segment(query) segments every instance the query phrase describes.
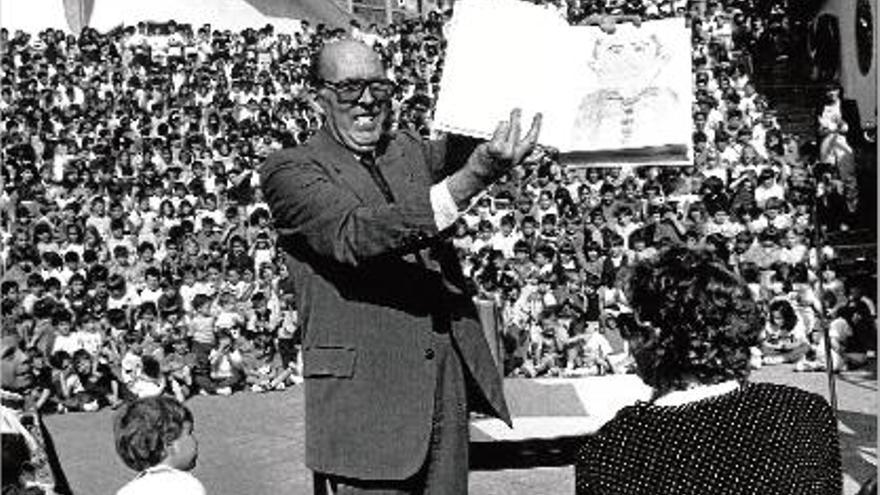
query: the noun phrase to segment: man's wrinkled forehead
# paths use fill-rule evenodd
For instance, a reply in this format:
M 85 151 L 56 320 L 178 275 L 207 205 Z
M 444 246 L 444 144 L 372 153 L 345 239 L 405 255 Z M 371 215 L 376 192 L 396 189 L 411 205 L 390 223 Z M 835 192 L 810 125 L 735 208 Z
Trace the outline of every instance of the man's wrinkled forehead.
M 340 81 L 348 79 L 369 79 L 380 78 L 384 76 L 384 67 L 378 54 L 366 45 L 355 41 L 345 40 L 327 44 L 321 51 L 319 59 L 319 75 L 329 81 Z

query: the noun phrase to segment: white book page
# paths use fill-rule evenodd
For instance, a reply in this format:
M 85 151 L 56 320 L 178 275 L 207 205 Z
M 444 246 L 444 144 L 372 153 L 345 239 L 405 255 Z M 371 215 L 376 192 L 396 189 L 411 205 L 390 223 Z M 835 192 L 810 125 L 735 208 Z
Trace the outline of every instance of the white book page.
M 566 66 L 565 54 L 558 48 L 570 26 L 557 12 L 519 0 L 461 0 L 457 4 L 448 35 L 448 44 L 440 91 L 434 119 L 434 129 L 485 138 L 489 138 L 500 120 L 508 120 L 511 109 L 522 108 L 523 133 L 527 130 L 535 113 L 542 112 L 544 118 L 539 143 L 558 147 L 568 133 L 569 123 L 559 118 L 556 99 L 562 94 L 564 81 L 560 76 L 560 69 Z

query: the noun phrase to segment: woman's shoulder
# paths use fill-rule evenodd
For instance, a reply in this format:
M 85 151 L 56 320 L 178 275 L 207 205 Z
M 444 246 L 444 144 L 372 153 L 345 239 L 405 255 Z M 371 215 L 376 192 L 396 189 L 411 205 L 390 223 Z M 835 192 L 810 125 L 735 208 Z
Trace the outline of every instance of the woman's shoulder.
M 577 465 L 582 479 L 607 477 L 603 470 L 612 468 L 625 471 L 629 474 L 617 476 L 618 480 L 633 476 L 647 479 L 688 478 L 709 465 L 724 472 L 739 475 L 742 465 L 734 464 L 727 465 L 725 459 L 734 459 L 740 456 L 771 461 L 795 473 L 818 456 L 831 458 L 836 450 L 836 424 L 832 410 L 823 397 L 794 387 L 765 383 L 746 384 L 734 391 L 681 405 L 663 406 L 643 402 L 624 408 L 595 435 L 588 438 L 578 453 Z M 673 473 L 639 472 L 635 465 L 668 465 L 679 462 L 683 455 L 692 461 L 688 468 Z
M 765 408 L 787 406 L 792 409 L 801 409 L 816 418 L 816 413 L 823 413 L 828 417 L 833 419 L 833 411 L 827 400 L 821 395 L 792 386 L 770 383 L 749 383 L 744 388 L 742 393 L 745 400 Z
M 640 402 L 622 409 L 616 416 L 603 427 L 602 432 L 610 432 L 618 429 L 629 430 L 635 425 L 658 432 L 655 426 L 660 427 L 676 424 L 691 424 L 696 427 L 711 428 L 715 425 L 725 428 L 738 421 L 746 422 L 752 420 L 755 414 L 761 414 L 767 426 L 771 426 L 773 416 L 793 421 L 800 417 L 833 421 L 833 412 L 826 399 L 819 395 L 791 386 L 769 383 L 746 383 L 735 391 L 706 399 L 675 406 L 661 406 L 648 402 Z

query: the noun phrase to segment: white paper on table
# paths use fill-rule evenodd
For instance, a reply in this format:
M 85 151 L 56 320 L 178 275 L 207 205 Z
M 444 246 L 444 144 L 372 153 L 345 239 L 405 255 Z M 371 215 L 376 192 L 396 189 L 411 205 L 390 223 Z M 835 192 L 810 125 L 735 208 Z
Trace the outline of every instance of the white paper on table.
M 449 34 L 449 42 L 435 117 L 435 129 L 486 138 L 513 107 L 523 108 L 523 127 L 527 128 L 534 113 L 540 110 L 544 117 L 539 143 L 570 153 L 589 157 L 604 154 L 625 162 L 640 154 L 653 158 L 662 153 L 687 155 L 690 147 L 692 98 L 690 33 L 681 18 L 647 22 L 638 27 L 622 23 L 612 36 L 593 26 L 571 26 L 554 11 L 518 0 L 462 0 L 457 3 Z

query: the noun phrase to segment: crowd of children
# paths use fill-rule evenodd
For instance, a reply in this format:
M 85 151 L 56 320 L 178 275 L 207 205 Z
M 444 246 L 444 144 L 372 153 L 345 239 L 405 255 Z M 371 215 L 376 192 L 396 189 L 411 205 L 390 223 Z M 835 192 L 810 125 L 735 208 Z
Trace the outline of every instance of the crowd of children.
M 319 125 L 308 70 L 310 59 L 323 42 L 345 35 L 343 31 L 305 25 L 299 33 L 277 33 L 270 27 L 236 33 L 174 24 L 141 24 L 104 34 L 86 28 L 79 37 L 49 29 L 35 36 L 0 29 L 2 141 L 2 329 L 23 337 L 37 378 L 30 396 L 41 411 L 91 411 L 165 393 L 182 401 L 193 395 L 278 390 L 300 382 L 298 315 L 255 170 L 270 151 L 304 142 Z M 877 309 L 858 284 L 836 279 L 833 261 L 818 271 L 810 207 L 818 192 L 821 222 L 833 230 L 849 220 L 836 167 L 817 161 L 818 154 L 795 137 L 782 133 L 766 100 L 756 92 L 743 59 L 755 47 L 751 20 L 760 14 L 751 1 L 708 1 L 706 10 L 690 9 L 687 1 L 640 0 L 627 2 L 582 2 L 569 15 L 632 13 L 648 18 L 686 14 L 693 34 L 695 164 L 689 167 L 627 167 L 572 169 L 561 166 L 555 150 L 541 149 L 462 218 L 451 235 L 478 296 L 499 307 L 506 373 L 518 376 L 577 376 L 627 372 L 633 366 L 624 338 L 629 315 L 615 280 L 622 267 L 675 243 L 712 248 L 749 282 L 768 311 L 765 345 L 754 350 L 755 366 L 795 361 L 799 370 L 825 367 L 816 321 L 830 320 L 838 369 L 860 363 L 875 344 L 867 337 Z M 395 84 L 393 125 L 432 137 L 431 116 L 441 77 L 445 15 L 434 13 L 423 19 L 353 31 L 383 55 Z

